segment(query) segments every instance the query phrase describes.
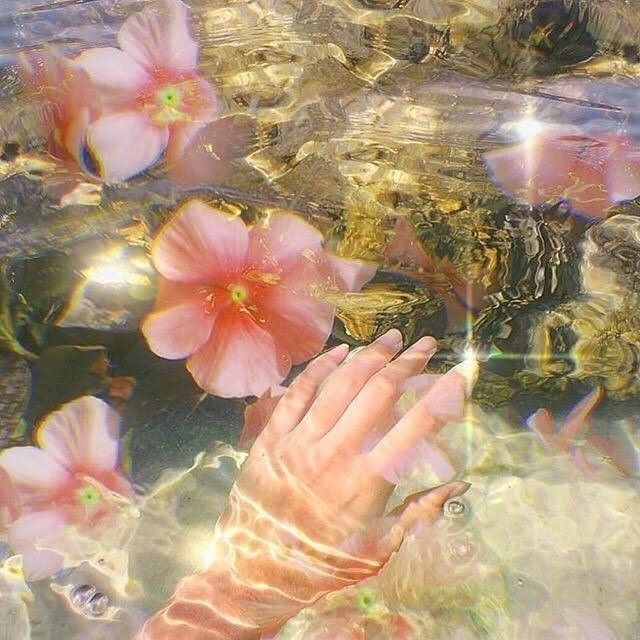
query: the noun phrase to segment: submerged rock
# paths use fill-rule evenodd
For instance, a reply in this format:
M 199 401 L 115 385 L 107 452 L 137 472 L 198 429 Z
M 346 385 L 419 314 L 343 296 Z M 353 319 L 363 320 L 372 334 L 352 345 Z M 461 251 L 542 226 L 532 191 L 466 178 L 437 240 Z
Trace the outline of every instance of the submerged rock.
M 0 445 L 6 444 L 12 435 L 19 433 L 23 430 L 23 417 L 29 397 L 31 376 L 29 367 L 23 359 L 9 355 L 0 354 Z

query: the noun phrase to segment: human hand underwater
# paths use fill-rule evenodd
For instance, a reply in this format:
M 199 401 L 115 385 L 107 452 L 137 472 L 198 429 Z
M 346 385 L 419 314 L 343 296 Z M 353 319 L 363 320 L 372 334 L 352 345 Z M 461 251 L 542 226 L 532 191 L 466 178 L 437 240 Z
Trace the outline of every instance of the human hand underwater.
M 447 420 L 462 418 L 465 396 L 474 373 L 468 366 L 459 365 L 440 377 L 400 420 L 388 422 L 406 380 L 420 373 L 437 347 L 433 338 L 422 338 L 396 358 L 402 347 L 402 335 L 394 329 L 347 359 L 348 347 L 344 344 L 318 357 L 296 378 L 277 405 L 265 429 L 259 435 L 231 490 L 228 505 L 216 526 L 207 562 L 200 572 L 181 581 L 167 607 L 147 621 L 136 640 L 251 640 L 278 629 L 284 622 L 328 592 L 335 591 L 375 575 L 399 547 L 405 535 L 419 524 L 437 520 L 447 499 L 465 492 L 469 485 L 463 482 L 452 482 L 408 498 L 400 507 L 385 515 L 385 505 L 395 486 L 391 480 L 422 439 L 434 436 Z

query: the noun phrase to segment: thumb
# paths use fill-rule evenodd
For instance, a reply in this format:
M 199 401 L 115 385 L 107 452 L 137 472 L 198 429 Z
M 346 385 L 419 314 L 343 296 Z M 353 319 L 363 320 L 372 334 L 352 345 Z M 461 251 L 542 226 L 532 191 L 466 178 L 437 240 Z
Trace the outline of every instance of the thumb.
M 432 489 L 414 494 L 406 498 L 403 503 L 391 511 L 375 525 L 371 526 L 366 536 L 361 536 L 358 541 L 358 551 L 367 553 L 368 557 L 374 557 L 379 561 L 384 564 L 388 559 L 401 545 L 406 535 L 421 525 L 428 525 L 439 519 L 443 512 L 443 506 L 448 499 L 464 494 L 471 487 L 469 483 L 461 481 L 454 481 L 439 486 Z

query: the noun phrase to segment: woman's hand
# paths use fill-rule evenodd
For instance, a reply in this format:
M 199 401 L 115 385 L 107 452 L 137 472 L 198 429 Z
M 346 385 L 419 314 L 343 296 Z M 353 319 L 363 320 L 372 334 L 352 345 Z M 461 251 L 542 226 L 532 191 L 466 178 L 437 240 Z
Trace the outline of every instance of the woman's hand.
M 259 435 L 231 491 L 228 506 L 216 526 L 209 557 L 203 570 L 181 582 L 168 606 L 145 624 L 138 640 L 161 640 L 178 637 L 184 640 L 249 639 L 281 626 L 284 622 L 328 592 L 348 586 L 376 574 L 415 525 L 437 519 L 446 500 L 467 490 L 468 484 L 456 481 L 412 497 L 386 517 L 383 511 L 394 486 L 389 480 L 423 438 L 433 437 L 448 418 L 462 418 L 465 395 L 473 372 L 457 366 L 438 379 L 413 408 L 389 428 L 389 417 L 407 379 L 421 372 L 437 347 L 434 339 L 425 337 L 394 359 L 403 346 L 400 332 L 392 330 L 348 359 L 346 344 L 319 356 L 299 375 L 281 399 L 264 431 Z

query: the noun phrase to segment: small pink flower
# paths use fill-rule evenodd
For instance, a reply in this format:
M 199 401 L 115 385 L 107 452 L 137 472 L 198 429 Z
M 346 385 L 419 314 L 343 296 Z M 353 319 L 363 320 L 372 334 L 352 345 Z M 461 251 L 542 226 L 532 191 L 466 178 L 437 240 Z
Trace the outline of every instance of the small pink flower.
M 48 138 L 49 149 L 53 156 L 61 160 L 71 160 L 83 167 L 84 140 L 89 123 L 100 114 L 100 97 L 96 92 L 89 76 L 81 67 L 53 51 L 45 51 L 40 53 L 23 55 L 19 58 L 21 75 L 26 87 L 33 95 L 34 99 L 42 106 L 40 124 L 43 130 L 43 135 Z
M 103 100 L 104 114 L 87 127 L 85 166 L 91 172 L 106 180 L 125 180 L 139 173 L 158 161 L 165 151 L 169 160 L 178 157 L 206 123 L 211 121 L 218 111 L 218 103 L 214 88 L 197 72 L 198 46 L 190 34 L 187 19 L 187 6 L 180 0 L 159 0 L 158 2 L 129 17 L 118 32 L 119 49 L 111 47 L 89 49 L 75 60 L 89 75 Z
M 564 201 L 573 213 L 594 217 L 606 217 L 609 208 L 615 203 L 630 200 L 640 195 L 640 147 L 637 142 L 625 134 L 619 132 L 588 135 L 574 127 L 561 129 L 555 128 L 537 134 L 521 143 L 485 153 L 485 162 L 488 170 L 497 186 L 508 195 L 521 203 L 536 206 Z
M 335 308 L 328 299 L 331 294 L 358 290 L 375 274 L 375 268 L 356 261 L 340 259 L 324 251 L 322 234 L 293 214 L 273 214 L 266 225 L 247 228 L 241 219 L 228 216 L 198 201 L 191 201 L 157 235 L 152 247 L 152 258 L 160 277 L 155 311 L 143 321 L 142 330 L 152 351 L 162 357 L 172 359 L 188 358 L 187 367 L 199 386 L 207 392 L 225 397 L 259 396 L 285 378 L 294 364 L 305 362 L 321 351 L 332 330 Z
M 113 495 L 129 499 L 134 495 L 131 486 L 117 468 L 118 456 L 119 415 L 106 404 L 97 398 L 86 396 L 70 402 L 48 416 L 38 428 L 36 438 L 38 446 L 13 447 L 0 453 L 0 470 L 9 476 L 20 515 L 8 525 L 8 540 L 13 549 L 22 554 L 25 575 L 28 580 L 39 580 L 54 574 L 63 566 L 63 557 L 55 550 L 64 547 L 65 527 L 74 525 L 81 533 L 92 534 L 111 512 Z

